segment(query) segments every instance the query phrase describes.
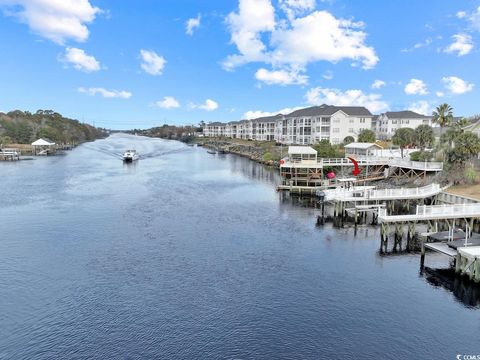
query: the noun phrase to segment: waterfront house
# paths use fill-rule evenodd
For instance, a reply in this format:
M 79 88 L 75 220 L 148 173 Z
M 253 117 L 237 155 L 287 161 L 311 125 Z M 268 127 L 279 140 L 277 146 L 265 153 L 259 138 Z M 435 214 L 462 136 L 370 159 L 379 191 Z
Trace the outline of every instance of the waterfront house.
M 366 158 L 376 156 L 375 150 L 379 150 L 383 149 L 381 146 L 375 143 L 354 142 L 344 146 L 345 150 L 345 157 L 352 157 L 357 159 L 360 158 Z
M 397 129 L 404 128 L 410 128 L 414 129 L 421 125 L 427 125 L 432 126 L 432 116 L 427 116 L 408 110 L 404 111 L 388 112 L 380 114 L 376 122 L 375 134 L 378 139 L 386 140 L 390 140 L 394 134 Z
M 299 162 L 305 164 L 309 164 L 309 163 L 313 164 L 317 163 L 317 151 L 309 146 L 289 146 L 288 149 L 289 162 Z

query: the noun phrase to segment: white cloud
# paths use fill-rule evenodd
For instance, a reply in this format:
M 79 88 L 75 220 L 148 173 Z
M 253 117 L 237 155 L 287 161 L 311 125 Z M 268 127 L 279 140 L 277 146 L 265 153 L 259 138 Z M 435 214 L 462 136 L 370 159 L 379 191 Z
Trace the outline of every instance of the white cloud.
M 312 105 L 329 104 L 334 104 L 338 106 L 363 106 L 375 113 L 385 111 L 389 109 L 389 107 L 387 103 L 380 98 L 383 97 L 379 94 L 365 94 L 363 91 L 355 89 L 343 91 L 337 89 L 323 88 L 317 87 L 311 89 L 306 93 L 305 97 L 308 103 Z
M 332 71 L 328 70 L 326 71 L 322 74 L 322 77 L 327 80 L 330 80 L 334 78 L 334 75 Z
M 475 11 L 468 15 L 468 20 L 470 24 L 475 30 L 480 31 L 480 5 Z
M 377 64 L 378 58 L 373 48 L 365 45 L 366 33 L 361 30 L 363 23 L 345 19 L 336 18 L 327 11 L 314 11 L 305 16 L 301 17 L 301 13 L 312 11 L 315 7 L 315 1 L 307 0 L 281 0 L 279 6 L 287 15 L 287 20 L 276 13 L 271 0 L 239 0 L 239 10 L 229 14 L 226 20 L 231 34 L 231 42 L 236 46 L 238 53 L 227 57 L 222 66 L 228 70 L 250 62 L 262 62 L 273 67 L 272 72 L 289 72 L 293 69 L 305 72 L 309 63 L 320 61 L 327 61 L 335 63 L 348 58 L 356 64 L 361 63 L 364 68 L 372 68 Z M 297 81 L 291 83 L 300 84 L 304 83 Z
M 412 78 L 409 83 L 405 86 L 404 90 L 406 94 L 411 95 L 424 95 L 428 94 L 428 90 L 426 84 L 421 80 Z
M 432 45 L 433 39 L 430 37 L 428 37 L 422 42 L 417 43 L 412 46 L 414 47 L 409 48 L 405 48 L 400 51 L 402 52 L 411 52 L 417 49 L 428 47 L 431 43 Z M 438 37 L 437 38 L 438 40 Z
M 385 86 L 386 86 L 386 85 L 385 81 L 379 80 L 378 79 L 374 81 L 371 86 L 372 89 L 379 89 Z
M 200 14 L 195 18 L 191 18 L 187 20 L 186 25 L 186 34 L 192 36 L 194 32 L 194 30 L 200 27 L 201 16 Z
M 190 103 L 189 106 L 192 109 L 201 109 L 207 111 L 212 111 L 216 110 L 219 106 L 217 102 L 211 99 L 207 99 L 204 104 L 196 104 Z
M 437 91 L 436 93 L 437 97 L 444 97 L 445 94 L 443 93 L 445 92 Z
M 458 57 L 459 56 L 463 56 L 469 54 L 473 48 L 473 41 L 471 36 L 463 33 L 464 34 L 457 34 L 452 36 L 452 39 L 455 41 L 443 50 L 443 51 L 447 53 L 456 53 Z
M 124 90 L 120 91 L 116 90 L 108 90 L 104 88 L 87 88 L 81 87 L 77 89 L 80 93 L 84 93 L 89 95 L 92 96 L 99 94 L 105 98 L 118 98 L 127 99 L 131 97 L 132 93 Z
M 459 11 L 456 13 L 456 17 L 460 19 L 464 18 L 467 14 L 466 11 Z
M 431 104 L 427 101 L 423 100 L 420 101 L 411 103 L 409 106 L 408 110 L 410 110 L 419 113 L 419 114 L 428 115 L 432 113 L 432 108 Z
M 272 55 L 272 62 L 305 65 L 309 63 L 323 60 L 335 63 L 344 59 L 349 59 L 356 63 L 361 62 L 364 69 L 373 68 L 377 64 L 378 59 L 373 48 L 364 44 L 366 33 L 360 30 L 363 24 L 343 19 L 338 19 L 326 11 L 316 11 L 302 18 L 297 18 L 292 21 L 290 27 L 285 29 L 280 28 L 273 32 L 271 42 L 274 48 Z
M 239 0 L 239 13 L 232 12 L 228 15 L 226 20 L 231 33 L 231 42 L 235 44 L 240 54 L 229 56 L 223 65 L 227 69 L 231 69 L 242 64 L 254 61 L 266 61 L 269 57 L 264 53 L 266 48 L 260 36 L 262 32 L 274 31 L 275 25 L 275 11 L 270 0 Z
M 308 82 L 308 76 L 304 75 L 303 71 L 294 69 L 289 71 L 287 70 L 274 70 L 270 71 L 261 67 L 255 74 L 256 79 L 265 83 L 269 85 L 280 85 L 305 84 Z
M 161 108 L 168 109 L 178 108 L 180 107 L 180 103 L 173 97 L 169 96 L 165 96 L 163 99 L 163 100 L 156 101 L 154 105 Z
M 60 60 L 65 63 L 71 64 L 74 68 L 80 71 L 87 72 L 87 73 L 99 71 L 101 67 L 100 63 L 93 56 L 86 54 L 84 50 L 76 48 L 72 48 L 68 47 L 65 52 L 61 57 L 60 55 Z
M 27 24 L 32 31 L 58 44 L 63 45 L 66 40 L 73 40 L 79 42 L 83 42 L 87 40 L 89 35 L 89 31 L 86 24 L 91 23 L 95 18 L 97 14 L 101 12 L 99 8 L 91 5 L 89 0 L 0 0 L 0 5 L 12 6 L 8 13 L 16 17 L 21 21 Z
M 316 1 L 314 0 L 280 0 L 279 3 L 280 7 L 285 13 L 289 19 L 293 19 L 296 16 L 310 10 L 310 11 L 315 9 Z
M 473 83 L 469 83 L 466 81 L 458 77 L 452 76 L 448 76 L 450 77 L 444 77 L 443 76 L 442 81 L 445 85 L 445 87 L 450 93 L 455 94 L 462 94 L 470 91 L 473 89 L 474 85 Z
M 262 117 L 273 116 L 280 114 L 288 114 L 292 112 L 301 108 L 302 107 L 295 107 L 293 108 L 285 108 L 275 112 L 271 112 L 258 110 L 252 111 L 248 111 L 243 114 L 243 119 L 253 119 Z
M 141 68 L 147 73 L 151 75 L 161 75 L 165 65 L 167 61 L 163 57 L 152 51 L 141 49 L 140 54 L 142 61 Z

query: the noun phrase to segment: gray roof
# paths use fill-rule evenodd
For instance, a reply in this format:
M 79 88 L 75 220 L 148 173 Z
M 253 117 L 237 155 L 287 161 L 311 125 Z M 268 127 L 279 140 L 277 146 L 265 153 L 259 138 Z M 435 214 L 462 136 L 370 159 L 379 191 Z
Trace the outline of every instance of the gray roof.
M 225 123 L 217 122 L 213 122 L 206 125 L 211 126 L 219 126 L 226 125 Z
M 262 117 L 254 119 L 252 119 L 253 121 L 265 123 L 263 122 L 273 122 L 282 118 L 283 116 L 282 114 L 278 114 L 273 116 Z
M 372 116 L 370 111 L 364 107 L 354 106 L 335 106 L 323 104 L 323 105 L 306 108 L 297 110 L 285 116 L 290 117 L 315 116 L 319 116 L 324 115 L 328 116 L 332 115 L 338 111 L 342 111 L 348 115 L 355 116 Z
M 390 112 L 385 112 L 385 114 L 388 118 L 399 119 L 403 119 L 422 118 L 429 118 L 432 116 L 428 116 L 424 115 L 408 110 L 407 110 L 402 111 Z

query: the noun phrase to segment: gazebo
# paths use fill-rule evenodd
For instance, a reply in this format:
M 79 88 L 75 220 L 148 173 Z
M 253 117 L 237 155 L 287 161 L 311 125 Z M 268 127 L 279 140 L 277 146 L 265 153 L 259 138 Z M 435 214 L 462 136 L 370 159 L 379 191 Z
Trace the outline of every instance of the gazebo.
M 55 142 L 52 141 L 47 139 L 40 138 L 31 144 L 31 145 L 33 149 L 33 154 L 36 155 L 46 155 L 50 152 L 54 151 Z

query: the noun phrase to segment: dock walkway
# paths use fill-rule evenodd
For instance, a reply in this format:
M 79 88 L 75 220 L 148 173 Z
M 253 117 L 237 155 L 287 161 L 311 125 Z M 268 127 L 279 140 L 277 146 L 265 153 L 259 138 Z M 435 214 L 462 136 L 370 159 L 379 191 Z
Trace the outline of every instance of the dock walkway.
M 445 190 L 438 184 L 434 183 L 423 187 L 409 188 L 368 189 L 362 190 L 360 191 L 350 190 L 346 188 L 338 189 L 334 192 L 328 193 L 326 200 L 330 201 L 345 202 L 372 201 L 400 200 L 417 199 L 421 199 L 434 196 Z
M 471 204 L 439 205 L 417 205 L 415 214 L 399 215 L 388 215 L 386 209 L 379 209 L 379 213 L 378 220 L 383 223 L 395 223 L 404 222 L 438 220 L 463 219 L 480 218 L 480 203 L 473 203 Z

